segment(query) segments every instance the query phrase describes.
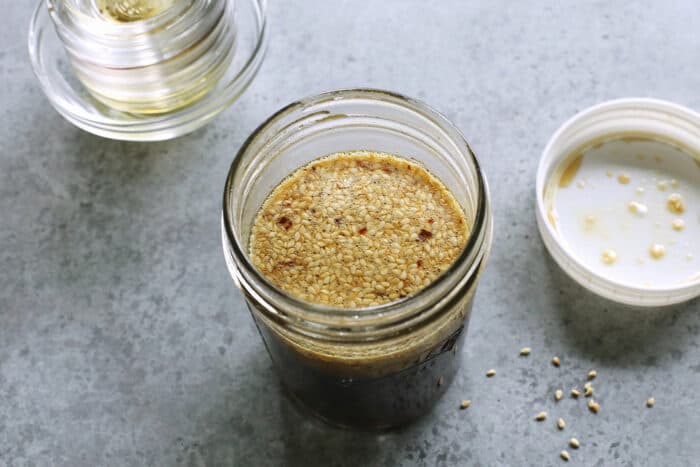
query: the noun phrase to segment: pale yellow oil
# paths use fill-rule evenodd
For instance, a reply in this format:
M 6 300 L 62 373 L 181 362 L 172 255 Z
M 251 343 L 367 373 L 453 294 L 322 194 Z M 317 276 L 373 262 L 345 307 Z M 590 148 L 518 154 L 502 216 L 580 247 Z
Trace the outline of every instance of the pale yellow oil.
M 104 88 L 94 88 L 88 77 L 79 76 L 90 93 L 98 100 L 109 107 L 124 112 L 142 114 L 160 114 L 175 111 L 188 106 L 199 100 L 215 87 L 218 82 L 224 75 L 233 56 L 229 55 L 220 63 L 195 80 L 180 86 L 176 94 L 158 98 L 135 100 L 126 100 L 122 95 L 106 93 Z
M 106 18 L 118 22 L 131 22 L 145 20 L 155 16 L 172 6 L 178 0 L 98 0 L 98 6 L 99 10 Z

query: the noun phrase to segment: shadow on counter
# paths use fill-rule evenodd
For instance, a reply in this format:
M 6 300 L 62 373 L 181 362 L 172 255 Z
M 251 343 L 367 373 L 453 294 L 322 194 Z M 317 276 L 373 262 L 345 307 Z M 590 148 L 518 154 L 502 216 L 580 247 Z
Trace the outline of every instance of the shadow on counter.
M 664 307 L 643 308 L 619 304 L 598 296 L 584 288 L 563 272 L 547 253 L 545 263 L 545 273 L 553 293 L 545 294 L 545 300 L 549 301 L 552 308 L 557 310 L 562 323 L 561 330 L 568 335 L 566 340 L 579 352 L 601 362 L 621 367 L 652 366 L 659 360 L 669 356 L 675 360 L 680 359 L 689 339 L 700 331 L 700 316 L 697 312 L 699 304 L 698 299 L 681 304 Z
M 180 452 L 176 460 L 178 464 L 193 465 L 223 465 L 288 466 L 373 465 L 377 456 L 387 457 L 382 448 L 382 441 L 401 432 L 357 432 L 334 427 L 307 413 L 288 397 L 275 374 L 269 357 L 260 344 L 261 350 L 247 354 L 247 359 L 243 364 L 246 374 L 235 381 L 233 390 L 226 390 L 223 400 L 215 396 L 202 399 L 214 405 L 197 423 L 202 433 L 192 433 L 192 442 L 182 442 L 172 447 Z

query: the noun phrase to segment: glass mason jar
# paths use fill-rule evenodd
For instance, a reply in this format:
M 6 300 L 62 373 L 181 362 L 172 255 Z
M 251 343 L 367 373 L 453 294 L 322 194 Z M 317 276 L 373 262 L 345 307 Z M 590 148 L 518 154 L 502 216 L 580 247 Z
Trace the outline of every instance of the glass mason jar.
M 322 419 L 341 426 L 371 429 L 387 428 L 405 423 L 427 412 L 451 383 L 458 368 L 476 286 L 490 249 L 492 234 L 492 219 L 487 184 L 476 159 L 462 135 L 446 118 L 420 102 L 385 91 L 356 89 L 330 92 L 295 102 L 273 115 L 248 138 L 233 161 L 225 186 L 222 225 L 222 235 L 226 262 L 232 277 L 243 293 L 261 336 L 284 385 L 293 398 Z M 356 309 L 338 308 L 301 301 L 274 286 L 256 270 L 249 257 L 249 237 L 256 214 L 270 192 L 295 169 L 317 158 L 337 151 L 370 150 L 395 154 L 415 160 L 439 178 L 451 191 L 464 210 L 470 229 L 466 247 L 452 266 L 427 287 L 413 295 L 391 303 Z
M 77 77 L 94 98 L 113 109 L 139 114 L 157 114 L 174 111 L 196 102 L 208 93 L 225 73 L 235 53 L 234 0 L 161 0 L 157 1 L 135 0 L 45 0 L 57 33 L 68 54 Z

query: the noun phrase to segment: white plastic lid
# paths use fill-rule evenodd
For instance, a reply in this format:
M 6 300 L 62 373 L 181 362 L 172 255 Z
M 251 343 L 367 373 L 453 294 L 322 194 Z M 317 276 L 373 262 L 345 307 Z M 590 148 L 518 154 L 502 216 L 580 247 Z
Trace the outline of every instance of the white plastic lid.
M 627 98 L 602 103 L 575 115 L 552 136 L 543 152 L 538 169 L 536 187 L 538 226 L 545 245 L 559 266 L 578 283 L 595 293 L 616 302 L 640 306 L 659 306 L 682 302 L 700 296 L 700 114 L 670 102 L 641 98 Z

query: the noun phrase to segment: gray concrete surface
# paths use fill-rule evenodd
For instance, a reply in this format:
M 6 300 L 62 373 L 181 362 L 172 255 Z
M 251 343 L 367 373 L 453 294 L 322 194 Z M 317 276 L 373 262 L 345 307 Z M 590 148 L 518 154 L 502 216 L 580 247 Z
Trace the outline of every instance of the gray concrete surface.
M 700 10 L 694 1 L 535 1 L 531 2 L 317 1 L 273 1 L 270 7 L 271 48 L 259 76 L 240 101 L 204 129 L 174 141 L 151 144 L 123 143 L 97 138 L 69 125 L 48 104 L 31 74 L 25 44 L 32 1 L 4 4 L 0 47 L 0 465 L 143 465 L 334 466 L 561 465 L 558 454 L 572 435 L 582 442 L 569 465 L 700 465 L 700 302 L 665 309 L 636 311 L 592 296 L 563 275 L 544 250 L 535 226 L 533 185 L 538 156 L 551 133 L 576 111 L 609 98 L 654 95 L 700 110 Z M 479 156 L 491 184 L 496 227 L 493 254 L 476 299 L 461 375 L 429 416 L 399 431 L 379 434 L 349 432 L 330 428 L 301 414 L 284 397 L 242 299 L 228 277 L 221 254 L 218 225 L 222 189 L 229 164 L 238 146 L 266 116 L 297 97 L 351 85 L 385 88 L 422 98 L 443 112 L 464 131 Z M 588 413 L 582 401 L 551 402 L 553 390 L 580 385 L 588 369 L 597 368 L 596 395 L 603 408 L 597 416 Z M 553 423 L 557 416 L 565 417 L 567 428 L 559 433 Z M 545 408 L 551 415 L 540 425 L 532 417 Z M 534 349 L 528 360 L 516 356 L 525 344 Z M 467 411 L 456 409 L 463 397 L 474 401 Z M 562 358 L 561 369 L 548 364 L 554 353 Z M 652 394 L 658 402 L 651 411 L 643 405 Z M 491 366 L 499 371 L 495 378 L 483 377 Z

